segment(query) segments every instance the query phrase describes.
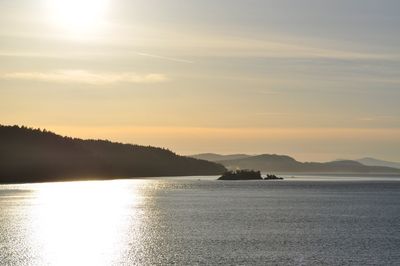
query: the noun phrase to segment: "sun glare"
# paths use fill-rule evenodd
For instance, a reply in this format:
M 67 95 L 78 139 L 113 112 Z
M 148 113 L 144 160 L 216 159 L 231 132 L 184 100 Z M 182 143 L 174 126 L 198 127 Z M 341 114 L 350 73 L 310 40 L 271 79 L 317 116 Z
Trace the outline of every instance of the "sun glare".
M 61 27 L 70 32 L 75 33 L 90 33 L 94 31 L 100 27 L 104 20 L 105 13 L 107 8 L 108 0 L 47 0 L 47 5 L 52 19 L 52 23 L 54 26 Z
M 136 216 L 135 209 L 141 206 L 143 198 L 139 188 L 141 184 L 139 180 L 128 187 L 124 181 L 104 182 L 84 182 L 50 183 L 39 186 L 37 193 L 37 201 L 33 209 L 35 229 L 33 236 L 42 249 L 43 255 L 43 265 L 113 265 L 113 259 L 119 258 L 120 246 L 124 241 L 124 237 L 129 227 L 140 228 L 140 218 Z

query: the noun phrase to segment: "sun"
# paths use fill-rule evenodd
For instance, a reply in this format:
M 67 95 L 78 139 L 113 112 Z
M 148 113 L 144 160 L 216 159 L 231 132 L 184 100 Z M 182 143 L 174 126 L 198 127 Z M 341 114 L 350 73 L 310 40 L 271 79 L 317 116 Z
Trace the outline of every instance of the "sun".
M 100 27 L 104 20 L 105 13 L 107 9 L 108 0 L 47 0 L 47 4 L 53 26 L 60 27 L 70 32 L 75 33 L 89 33 L 94 31 Z

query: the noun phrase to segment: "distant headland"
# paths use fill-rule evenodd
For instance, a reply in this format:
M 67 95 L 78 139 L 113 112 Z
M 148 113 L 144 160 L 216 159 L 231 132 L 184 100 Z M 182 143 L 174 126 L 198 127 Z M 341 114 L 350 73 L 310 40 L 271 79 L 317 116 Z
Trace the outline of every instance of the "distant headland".
M 352 160 L 337 160 L 329 162 L 300 162 L 289 156 L 285 155 L 268 154 L 254 155 L 238 154 L 224 155 L 208 153 L 193 155 L 191 157 L 210 161 L 222 164 L 229 170 L 236 169 L 256 169 L 265 172 L 270 172 L 284 174 L 357 174 L 370 175 L 379 174 L 399 176 L 400 174 L 400 169 L 394 167 L 395 163 L 390 164 L 392 167 L 385 166 L 385 162 L 381 161 L 371 160 L 356 161 Z
M 0 126 L 0 183 L 19 183 L 76 180 L 97 180 L 121 178 L 167 176 L 210 175 L 218 175 L 226 171 L 225 167 L 217 163 L 178 155 L 167 149 L 154 147 L 118 143 L 105 140 L 86 140 L 61 136 L 46 130 L 34 129 L 22 126 Z

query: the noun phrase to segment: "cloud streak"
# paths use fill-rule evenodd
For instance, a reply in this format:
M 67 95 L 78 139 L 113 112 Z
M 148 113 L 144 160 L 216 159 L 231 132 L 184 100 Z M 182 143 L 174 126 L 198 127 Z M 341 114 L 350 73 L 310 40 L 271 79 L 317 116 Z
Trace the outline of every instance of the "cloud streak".
M 92 72 L 84 70 L 59 70 L 61 71 L 38 72 L 16 72 L 0 73 L 0 79 L 7 80 L 20 80 L 45 82 L 68 83 L 76 83 L 94 85 L 104 85 L 118 83 L 158 83 L 168 81 L 168 77 L 166 75 L 157 73 L 143 74 L 138 74 L 133 72 L 105 73 Z
M 144 53 L 137 53 L 137 55 L 147 57 L 159 59 L 171 61 L 176 62 L 182 63 L 186 63 L 190 64 L 194 63 L 193 61 L 177 58 L 163 56 L 159 55 Z
M 268 37 L 263 37 L 263 35 L 252 35 L 248 36 L 228 34 L 218 34 L 211 32 L 194 32 L 184 27 L 172 31 L 168 28 L 158 29 L 154 29 L 150 27 L 143 35 L 141 39 L 131 40 L 132 34 L 127 34 L 125 43 L 130 43 L 134 42 L 139 47 L 147 47 L 147 51 L 163 51 L 163 54 L 173 55 L 171 56 L 161 56 L 150 53 L 135 53 L 139 55 L 182 62 L 191 61 L 180 59 L 182 57 L 232 57 L 236 58 L 247 57 L 257 57 L 283 59 L 321 59 L 344 60 L 385 60 L 396 61 L 400 60 L 400 54 L 397 52 L 381 50 L 378 51 L 369 49 L 361 49 L 357 47 L 364 48 L 364 44 L 356 46 L 350 46 L 339 41 L 333 41 L 327 46 L 323 39 L 304 37 L 301 38 L 289 35 L 268 35 Z M 163 32 L 169 32 L 168 36 L 163 38 Z M 148 42 L 155 39 L 158 42 Z

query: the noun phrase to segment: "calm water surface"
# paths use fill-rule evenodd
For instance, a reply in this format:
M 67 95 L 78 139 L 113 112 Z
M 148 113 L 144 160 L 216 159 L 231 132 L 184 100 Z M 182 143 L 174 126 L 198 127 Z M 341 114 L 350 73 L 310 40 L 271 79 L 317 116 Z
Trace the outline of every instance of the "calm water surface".
M 209 177 L 161 179 L 101 181 L 97 182 L 74 182 L 0 186 L 0 265 L 201 265 L 205 264 L 250 265 L 400 265 L 400 178 L 367 178 L 315 178 L 289 179 L 282 181 L 216 181 Z

